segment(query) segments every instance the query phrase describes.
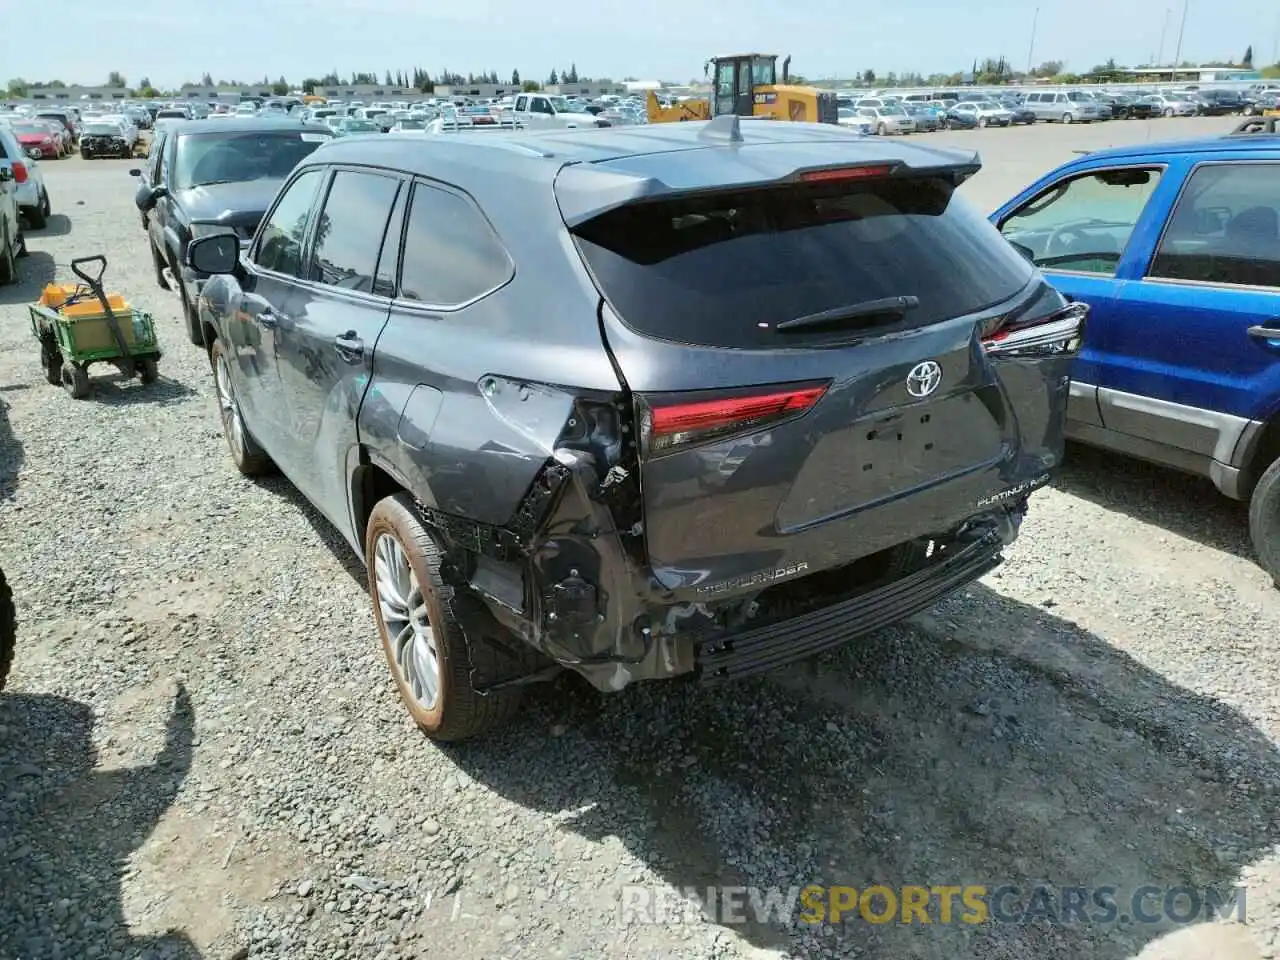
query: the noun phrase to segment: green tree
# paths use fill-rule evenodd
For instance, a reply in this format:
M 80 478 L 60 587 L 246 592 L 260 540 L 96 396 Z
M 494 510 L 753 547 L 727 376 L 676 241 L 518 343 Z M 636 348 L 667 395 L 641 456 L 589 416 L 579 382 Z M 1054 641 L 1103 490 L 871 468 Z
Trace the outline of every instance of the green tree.
M 521 85 L 521 78 L 518 69 L 513 69 L 511 76 L 511 86 L 519 88 Z
M 7 95 L 11 98 L 18 99 L 22 99 L 27 97 L 29 92 L 29 84 L 21 78 L 14 78 L 9 81 L 6 88 Z
M 876 81 L 876 75 L 873 69 L 868 69 L 863 72 L 861 79 L 863 83 L 867 85 L 873 85 Z
M 578 73 L 576 67 L 576 63 L 571 63 L 569 70 L 564 76 L 565 83 L 578 83 L 579 81 Z
M 548 85 L 558 85 L 560 81 L 557 71 L 553 68 L 547 80 Z
M 275 83 L 270 84 L 271 92 L 277 96 L 286 96 L 290 91 L 290 86 L 285 77 L 281 76 Z
M 1251 44 L 1246 49 L 1246 50 L 1242 59 L 1242 65 L 1247 68 L 1252 69 L 1253 65 L 1253 49 Z
M 118 87 L 123 88 L 128 86 L 126 79 L 119 71 L 111 71 L 107 77 L 107 87 Z
M 1055 77 L 1061 74 L 1063 69 L 1063 63 L 1060 61 L 1054 61 L 1050 60 L 1043 63 L 1036 67 L 1032 71 L 1032 75 L 1041 78 L 1050 78 Z
M 302 82 L 301 87 L 304 93 L 308 95 L 314 95 L 316 88 L 322 85 L 320 80 L 313 78 L 305 78 Z
M 524 92 L 538 92 L 541 88 L 540 84 L 535 81 L 529 80 L 523 82 L 520 89 Z

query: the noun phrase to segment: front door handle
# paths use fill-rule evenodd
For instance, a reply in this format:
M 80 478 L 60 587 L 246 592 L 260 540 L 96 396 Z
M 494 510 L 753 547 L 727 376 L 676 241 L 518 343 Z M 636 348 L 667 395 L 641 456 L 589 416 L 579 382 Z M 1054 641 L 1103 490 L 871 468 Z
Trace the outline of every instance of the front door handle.
M 265 308 L 258 313 L 257 318 L 258 322 L 265 328 L 276 328 L 279 324 L 279 315 L 269 308 Z
M 1280 326 L 1267 326 L 1260 324 L 1248 327 L 1246 331 L 1247 335 L 1252 338 L 1270 341 L 1280 341 Z
M 344 360 L 351 363 L 358 362 L 364 355 L 364 344 L 355 331 L 348 331 L 334 338 L 334 344 L 337 351 Z

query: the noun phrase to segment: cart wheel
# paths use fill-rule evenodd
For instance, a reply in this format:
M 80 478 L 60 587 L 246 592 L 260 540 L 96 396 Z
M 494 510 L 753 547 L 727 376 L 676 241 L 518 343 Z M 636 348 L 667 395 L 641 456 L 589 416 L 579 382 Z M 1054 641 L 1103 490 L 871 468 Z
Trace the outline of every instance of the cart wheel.
M 63 358 L 59 350 L 55 347 L 44 341 L 41 347 L 41 358 L 48 383 L 56 386 L 62 383 Z
M 158 362 L 156 358 L 152 357 L 147 357 L 138 361 L 137 367 L 138 377 L 141 383 L 146 384 L 154 383 L 158 378 Z
M 90 390 L 90 384 L 87 372 L 82 366 L 70 363 L 64 363 L 61 370 L 61 380 L 64 387 L 74 399 L 84 399 L 88 397 Z

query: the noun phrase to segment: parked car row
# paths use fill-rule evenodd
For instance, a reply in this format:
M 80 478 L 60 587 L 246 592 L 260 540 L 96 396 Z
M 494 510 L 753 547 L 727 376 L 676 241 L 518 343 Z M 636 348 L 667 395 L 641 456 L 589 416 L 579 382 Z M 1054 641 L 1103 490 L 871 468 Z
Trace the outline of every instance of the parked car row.
M 28 151 L 8 123 L 0 122 L 0 286 L 18 282 L 16 260 L 26 254 L 26 239 L 24 227 L 36 230 L 44 228 L 51 213 L 50 197 L 44 183 L 40 159 L 29 156 Z

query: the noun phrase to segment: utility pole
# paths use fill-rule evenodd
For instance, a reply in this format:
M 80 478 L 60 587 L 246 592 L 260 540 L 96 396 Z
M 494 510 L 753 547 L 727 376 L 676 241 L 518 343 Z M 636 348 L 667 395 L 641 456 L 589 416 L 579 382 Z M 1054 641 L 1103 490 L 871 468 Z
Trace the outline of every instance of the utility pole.
M 1163 64 L 1163 55 L 1169 22 L 1172 12 L 1170 8 L 1166 8 L 1162 29 L 1159 47 L 1159 51 L 1155 62 L 1153 66 L 1159 66 Z
M 1036 7 L 1034 12 L 1032 25 L 1027 64 L 1027 74 L 1031 73 L 1034 65 L 1033 61 L 1034 57 L 1034 49 L 1040 8 Z
M 1183 11 L 1178 36 L 1176 51 L 1173 63 L 1175 70 L 1181 62 L 1181 51 L 1189 4 L 1189 0 L 1184 0 Z

